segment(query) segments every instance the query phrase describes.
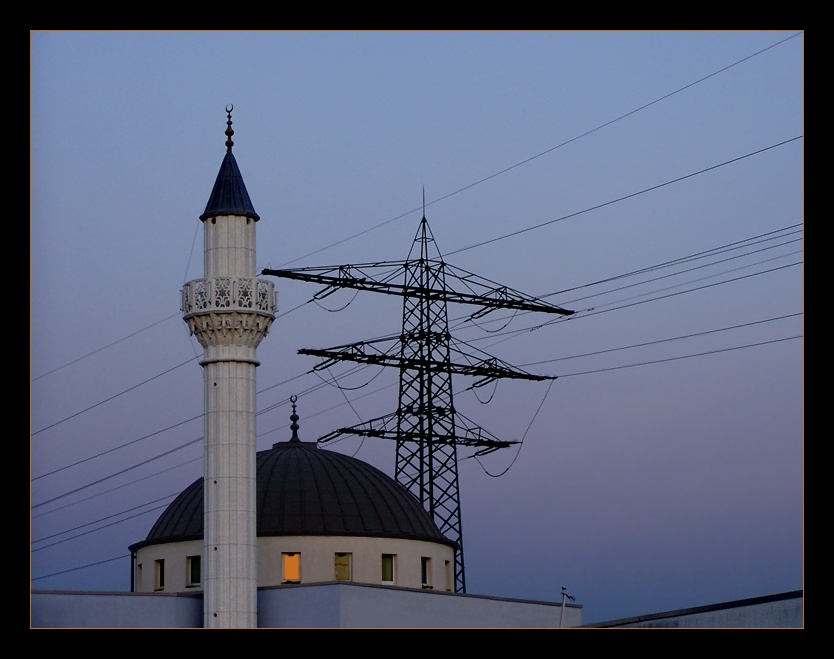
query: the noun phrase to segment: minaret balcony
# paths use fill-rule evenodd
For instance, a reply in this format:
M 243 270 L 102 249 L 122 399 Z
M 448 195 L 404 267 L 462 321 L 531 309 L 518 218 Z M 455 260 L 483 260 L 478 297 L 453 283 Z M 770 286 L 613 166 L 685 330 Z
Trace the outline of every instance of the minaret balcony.
M 268 331 L 277 310 L 277 298 L 273 282 L 251 277 L 211 277 L 189 281 L 182 289 L 181 307 L 183 318 L 191 331 L 204 346 L 237 343 L 242 339 L 244 345 L 256 346 Z

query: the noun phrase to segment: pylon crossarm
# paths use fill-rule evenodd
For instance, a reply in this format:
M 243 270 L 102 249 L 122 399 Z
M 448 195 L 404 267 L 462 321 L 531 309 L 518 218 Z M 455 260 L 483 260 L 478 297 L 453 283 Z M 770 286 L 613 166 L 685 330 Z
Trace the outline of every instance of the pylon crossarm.
M 297 354 L 309 355 L 322 357 L 326 360 L 313 367 L 314 372 L 328 368 L 337 362 L 342 361 L 352 361 L 360 363 L 378 365 L 388 365 L 392 358 L 384 354 L 376 354 L 366 352 L 365 348 L 368 344 L 361 342 L 348 346 L 344 347 L 338 350 L 320 349 L 300 349 Z
M 470 420 L 458 412 L 456 413 L 457 437 L 457 444 L 463 446 L 481 448 L 474 455 L 483 455 L 502 448 L 506 448 L 512 445 L 521 443 L 515 440 L 503 440 L 499 439 Z
M 346 427 L 337 429 L 321 437 L 316 441 L 319 443 L 325 443 L 344 435 L 349 434 L 395 439 L 397 438 L 397 414 L 393 413 L 384 416 L 375 418 L 353 427 Z
M 550 313 L 569 316 L 573 315 L 574 311 L 565 309 L 524 293 L 449 264 L 445 264 L 445 276 L 447 283 L 450 279 L 456 281 L 469 290 L 474 297 L 481 301 L 482 310 L 474 313 L 472 317 L 480 317 L 495 309 L 512 309 Z
M 418 430 L 410 431 L 397 428 L 397 412 L 361 423 L 355 426 L 339 428 L 319 438 L 317 442 L 324 443 L 345 435 L 355 435 L 395 440 L 401 442 L 429 442 L 435 445 L 454 445 L 466 447 L 475 447 L 480 449 L 474 455 L 483 455 L 505 447 L 520 443 L 514 440 L 501 440 L 495 437 L 460 414 L 455 415 L 470 425 L 465 425 L 458 421 L 457 428 L 459 432 L 442 434 L 438 433 L 428 434 Z
M 400 261 L 351 265 L 327 266 L 293 269 L 263 269 L 260 276 L 274 276 L 323 284 L 327 287 L 316 295 L 316 300 L 329 295 L 337 288 L 352 288 L 408 297 L 419 297 L 426 300 L 470 304 L 483 308 L 472 316 L 477 317 L 496 309 L 510 309 L 551 313 L 568 316 L 573 315 L 574 311 L 565 309 L 467 272 L 444 264 L 446 284 L 451 280 L 459 281 L 469 292 L 456 291 L 446 287 L 438 288 L 392 283 L 388 278 L 419 262 Z M 372 270 L 382 270 L 384 277 L 374 278 Z M 424 266 L 432 261 L 423 261 Z
M 421 370 L 429 372 L 447 372 L 457 375 L 468 375 L 482 378 L 473 385 L 474 389 L 483 386 L 499 378 L 522 379 L 536 381 L 556 379 L 556 376 L 534 375 L 513 367 L 493 357 L 478 359 L 456 350 L 471 362 L 467 364 L 454 363 L 417 357 L 405 358 L 401 356 L 368 351 L 377 349 L 369 342 L 359 342 L 336 349 L 316 349 L 308 348 L 298 350 L 298 354 L 317 356 L 326 360 L 313 367 L 314 372 L 325 369 L 340 361 L 351 361 L 370 365 L 391 366 L 406 370 Z
M 474 384 L 472 388 L 478 388 L 495 380 L 501 378 L 521 379 L 534 381 L 553 380 L 558 376 L 548 376 L 531 374 L 470 345 L 450 338 L 450 352 L 458 355 L 469 364 L 468 371 L 461 368 L 451 371 L 456 374 L 469 374 L 484 378 Z M 468 349 L 478 353 L 474 355 L 461 349 L 459 345 L 465 345 Z

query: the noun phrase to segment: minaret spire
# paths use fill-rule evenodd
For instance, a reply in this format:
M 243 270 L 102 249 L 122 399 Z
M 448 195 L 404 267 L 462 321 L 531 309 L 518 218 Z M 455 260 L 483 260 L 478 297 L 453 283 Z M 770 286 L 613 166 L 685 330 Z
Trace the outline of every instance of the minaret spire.
M 253 206 L 235 158 L 232 152 L 234 131 L 232 127 L 231 113 L 234 105 L 228 104 L 226 108 L 227 118 L 226 139 L 226 153 L 222 163 L 204 212 L 199 218 L 204 221 L 210 217 L 217 217 L 223 215 L 244 215 L 257 222 L 260 218 Z
M 230 127 L 232 126 L 231 114 L 234 108 L 232 104 L 226 105 L 227 119 L 227 128 L 225 132 L 227 139 L 225 144 L 227 148 L 227 153 L 231 153 L 234 143 L 232 139 L 231 139 L 234 134 L 234 130 Z
M 227 105 L 226 153 L 205 211 L 200 217 L 204 233 L 204 277 L 188 282 L 182 290 L 183 319 L 204 350 L 201 362 L 204 379 L 204 462 L 203 492 L 204 536 L 203 627 L 226 628 L 257 628 L 256 411 L 256 348 L 269 330 L 278 307 L 273 283 L 255 277 L 255 229 L 258 217 L 253 208 L 232 152 L 231 105 Z
M 290 399 L 292 406 L 292 413 L 290 417 L 292 423 L 290 427 L 292 432 L 290 442 L 298 443 L 301 441 L 297 434 L 299 429 L 298 421 L 299 417 L 296 411 L 296 406 L 297 396 L 293 394 Z

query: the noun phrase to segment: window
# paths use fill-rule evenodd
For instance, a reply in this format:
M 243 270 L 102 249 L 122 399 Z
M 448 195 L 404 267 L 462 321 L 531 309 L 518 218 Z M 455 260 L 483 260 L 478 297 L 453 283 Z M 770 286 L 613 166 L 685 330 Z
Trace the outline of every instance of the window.
M 198 555 L 187 557 L 187 580 L 186 587 L 198 587 L 201 582 L 201 557 Z
M 421 584 L 424 589 L 432 589 L 431 580 L 431 559 L 428 557 L 421 557 Z
M 339 581 L 350 581 L 352 577 L 351 570 L 352 556 L 350 553 L 342 552 L 335 552 L 335 578 Z
M 395 581 L 395 555 L 391 554 L 382 554 L 381 561 L 381 575 L 383 583 L 389 583 L 393 584 Z
M 155 561 L 155 571 L 154 575 L 155 579 L 155 583 L 154 590 L 159 591 L 164 590 L 165 586 L 165 563 L 164 559 L 159 559 Z
M 283 583 L 300 583 L 300 552 L 282 552 L 283 576 Z
M 446 560 L 444 565 L 445 569 L 445 574 L 446 588 L 445 586 L 446 591 L 453 591 L 452 584 L 452 564 L 450 561 Z

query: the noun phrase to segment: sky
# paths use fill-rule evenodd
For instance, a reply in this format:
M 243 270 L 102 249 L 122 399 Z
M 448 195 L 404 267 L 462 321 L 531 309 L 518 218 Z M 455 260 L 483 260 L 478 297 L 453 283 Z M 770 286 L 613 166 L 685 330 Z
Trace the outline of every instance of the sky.
M 453 380 L 455 410 L 491 434 L 517 443 L 480 458 L 459 450 L 458 473 L 467 593 L 560 602 L 562 587 L 583 607 L 583 622 L 591 623 L 796 590 L 804 587 L 803 31 L 31 31 L 30 36 L 30 574 L 32 589 L 130 590 L 129 544 L 143 540 L 166 504 L 202 474 L 202 350 L 181 319 L 180 291 L 184 283 L 203 276 L 201 215 L 225 154 L 226 106 L 233 105 L 234 154 L 259 219 L 256 270 L 401 261 L 407 258 L 423 212 L 445 263 L 576 312 L 569 318 L 499 311 L 469 322 L 470 308 L 449 304 L 449 326 L 454 338 L 549 381 L 504 380 L 476 390 L 463 374 Z M 279 313 L 257 352 L 257 449 L 290 439 L 290 397 L 296 395 L 302 441 L 397 410 L 397 370 L 341 364 L 313 373 L 319 360 L 298 350 L 339 346 L 401 332 L 402 298 L 347 289 L 318 301 L 316 284 L 275 277 Z M 394 476 L 395 447 L 391 440 L 345 436 L 321 447 L 357 457 Z

